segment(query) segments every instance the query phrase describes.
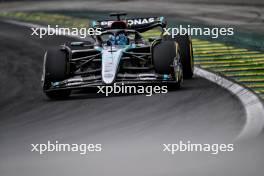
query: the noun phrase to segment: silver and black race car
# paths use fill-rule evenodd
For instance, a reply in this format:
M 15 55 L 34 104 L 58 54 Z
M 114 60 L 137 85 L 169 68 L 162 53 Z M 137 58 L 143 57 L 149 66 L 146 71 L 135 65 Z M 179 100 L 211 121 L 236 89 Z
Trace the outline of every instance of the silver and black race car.
M 121 16 L 125 16 L 125 13 L 113 13 L 109 16 L 114 16 L 117 20 L 95 21 L 91 22 L 93 27 L 102 29 L 101 35 L 92 36 L 93 41 L 76 42 L 66 43 L 56 48 L 50 50 L 45 53 L 44 59 L 42 80 L 43 90 L 48 97 L 52 99 L 56 99 L 68 97 L 73 89 L 80 89 L 90 87 L 94 87 L 102 85 L 125 84 L 129 84 L 160 83 L 169 84 L 176 88 L 180 88 L 183 78 L 192 78 L 194 66 L 193 61 L 192 43 L 188 35 L 172 37 L 164 34 L 164 29 L 167 25 L 163 17 L 140 18 L 132 19 L 121 19 Z M 155 29 L 160 28 L 161 34 L 157 37 L 151 37 L 147 38 L 142 36 L 142 33 Z

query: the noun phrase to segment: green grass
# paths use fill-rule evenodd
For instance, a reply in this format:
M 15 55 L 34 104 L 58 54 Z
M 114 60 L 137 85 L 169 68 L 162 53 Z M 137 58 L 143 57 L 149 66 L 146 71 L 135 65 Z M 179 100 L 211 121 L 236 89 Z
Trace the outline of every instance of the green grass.
M 264 76 L 264 70 L 259 70 L 255 71 L 251 70 L 246 70 L 248 71 L 233 71 L 233 72 L 231 71 L 227 73 L 225 73 L 226 76 L 231 77 L 239 77 L 254 76 Z
M 197 61 L 206 61 L 215 60 L 213 61 L 218 60 L 222 60 L 226 62 L 229 62 L 230 60 L 234 60 L 249 61 L 257 59 L 264 59 L 264 54 L 262 54 L 258 52 L 253 52 L 249 53 L 241 53 L 243 54 L 239 53 L 240 54 L 242 55 L 235 54 L 231 53 L 233 54 L 230 54 L 226 55 L 228 54 L 213 56 L 206 56 L 206 54 L 201 56 L 202 55 L 197 55 L 196 58 L 197 56 Z
M 217 72 L 219 72 L 224 75 L 238 82 L 251 89 L 256 93 L 264 100 L 264 53 L 259 51 L 249 50 L 245 48 L 240 48 L 226 45 L 222 43 L 213 42 L 209 41 L 205 41 L 196 39 L 193 42 L 195 64 L 207 69 Z

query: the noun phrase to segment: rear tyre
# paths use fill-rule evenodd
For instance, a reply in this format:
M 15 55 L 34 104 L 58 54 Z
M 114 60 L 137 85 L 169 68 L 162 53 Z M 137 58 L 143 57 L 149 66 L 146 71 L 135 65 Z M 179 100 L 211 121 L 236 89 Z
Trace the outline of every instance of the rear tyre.
M 170 84 L 171 87 L 176 88 L 180 88 L 181 86 L 183 76 L 182 75 L 182 66 L 180 58 L 179 48 L 177 47 L 177 43 L 173 41 L 161 41 L 161 42 L 153 46 L 153 59 L 155 70 L 157 73 L 165 75 L 171 75 L 174 79 L 176 81 L 174 84 Z
M 193 52 L 192 43 L 188 35 L 178 35 L 173 38 L 171 36 L 167 35 L 165 36 L 163 36 L 163 40 L 168 41 L 175 41 L 179 44 L 181 52 L 182 65 L 183 69 L 183 76 L 185 79 L 189 79 L 193 77 L 194 67 Z
M 70 96 L 71 92 L 70 90 L 59 90 L 45 91 L 45 90 L 50 88 L 52 84 L 52 83 L 61 81 L 67 79 L 69 75 L 68 62 L 66 54 L 66 52 L 59 49 L 60 48 L 56 48 L 50 50 L 45 53 L 43 67 L 43 88 L 46 95 L 48 97 L 51 99 L 64 99 Z

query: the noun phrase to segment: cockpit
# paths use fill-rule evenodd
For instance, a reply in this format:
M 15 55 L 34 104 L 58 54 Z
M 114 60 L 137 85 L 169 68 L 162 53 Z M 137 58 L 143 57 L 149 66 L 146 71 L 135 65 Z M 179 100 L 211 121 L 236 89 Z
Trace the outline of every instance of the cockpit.
M 145 41 L 144 40 L 142 36 L 138 32 L 134 30 L 119 29 L 115 29 L 113 30 L 109 30 L 102 32 L 103 33 L 99 36 L 97 36 L 97 42 L 102 45 L 108 45 L 106 46 L 115 45 L 122 45 L 139 44 L 144 44 Z

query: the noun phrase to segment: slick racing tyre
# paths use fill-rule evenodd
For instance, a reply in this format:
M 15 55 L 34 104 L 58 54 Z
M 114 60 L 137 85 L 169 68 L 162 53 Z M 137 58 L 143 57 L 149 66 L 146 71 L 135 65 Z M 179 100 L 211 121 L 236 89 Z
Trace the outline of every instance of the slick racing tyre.
M 163 40 L 166 41 L 176 41 L 180 46 L 181 55 L 183 71 L 183 76 L 185 79 L 189 79 L 193 77 L 194 67 L 193 52 L 192 43 L 188 35 L 178 35 L 173 38 L 171 36 L 167 35 L 165 35 L 164 37 L 163 35 Z
M 45 94 L 51 99 L 63 99 L 69 97 L 69 96 L 71 92 L 70 90 L 57 90 L 45 91 L 47 89 L 51 87 L 52 83 L 60 81 L 67 79 L 69 75 L 68 62 L 66 55 L 66 52 L 61 50 L 58 48 L 54 49 L 49 50 L 45 53 L 43 67 L 43 87 Z
M 177 82 L 171 86 L 178 89 L 181 85 L 183 77 L 182 63 L 181 63 L 179 47 L 175 41 L 162 41 L 153 46 L 153 60 L 155 71 L 160 74 L 164 74 L 171 75 L 174 79 Z

